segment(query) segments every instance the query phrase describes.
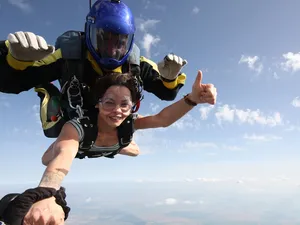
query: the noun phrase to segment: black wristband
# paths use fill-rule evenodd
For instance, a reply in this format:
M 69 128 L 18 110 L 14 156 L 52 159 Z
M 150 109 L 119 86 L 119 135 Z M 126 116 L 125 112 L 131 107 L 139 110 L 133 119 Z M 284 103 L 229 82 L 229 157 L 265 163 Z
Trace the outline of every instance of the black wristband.
M 10 225 L 21 225 L 25 216 L 33 204 L 37 202 L 45 199 L 54 196 L 57 204 L 61 206 L 65 214 L 65 220 L 66 220 L 71 209 L 67 206 L 67 202 L 65 200 L 66 196 L 65 192 L 65 188 L 61 187 L 57 192 L 54 188 L 40 187 L 36 187 L 38 188 L 29 189 L 19 195 L 15 198 L 9 203 L 1 216 L 1 220 Z
M 64 220 L 66 220 L 68 217 L 70 210 L 71 210 L 70 207 L 67 206 L 67 203 L 65 199 L 66 197 L 65 188 L 63 187 L 61 187 L 56 193 L 55 195 L 56 201 L 57 204 L 61 206 L 64 212 L 65 216 Z
M 29 189 L 24 192 L 16 197 L 14 200 L 9 203 L 7 207 L 4 211 L 2 216 L 2 220 L 6 223 L 10 224 L 11 225 L 21 225 L 25 216 L 33 204 L 38 201 L 54 196 L 56 192 L 56 190 L 52 188 L 48 188 L 38 187 L 37 188 Z
M 188 98 L 189 94 L 186 94 L 184 97 L 184 99 L 185 103 L 191 106 L 195 106 L 198 104 L 192 101 Z

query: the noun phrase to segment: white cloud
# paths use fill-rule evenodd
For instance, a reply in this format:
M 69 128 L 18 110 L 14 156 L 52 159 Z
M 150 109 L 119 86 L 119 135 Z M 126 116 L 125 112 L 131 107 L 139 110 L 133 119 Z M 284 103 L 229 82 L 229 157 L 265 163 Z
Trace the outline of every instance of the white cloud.
M 192 14 L 198 14 L 200 10 L 196 5 L 192 10 Z
M 8 2 L 12 5 L 17 7 L 23 11 L 23 12 L 28 13 L 32 11 L 32 7 L 27 0 L 8 0 Z
M 160 20 L 151 19 L 145 20 L 141 19 L 137 19 L 138 29 L 143 32 L 146 32 L 147 33 L 149 29 L 154 28 L 155 28 L 156 24 L 160 22 Z
M 35 118 L 37 123 L 41 125 L 40 114 L 40 106 L 36 104 L 34 105 L 33 105 L 32 109 L 34 113 Z
M 299 108 L 300 106 L 300 97 L 298 96 L 294 98 L 291 103 L 294 107 Z
M 90 197 L 89 197 L 84 201 L 87 203 L 91 202 L 92 198 Z
M 259 62 L 259 57 L 257 56 L 252 57 L 250 56 L 246 56 L 242 55 L 238 63 L 240 64 L 245 63 L 249 64 L 248 65 L 248 68 L 252 70 L 257 72 L 259 74 L 263 70 L 263 66 L 262 63 Z
M 293 125 L 289 125 L 285 130 L 286 131 L 300 131 L 300 126 Z
M 158 111 L 159 107 L 160 107 L 158 104 L 154 103 L 150 103 L 150 108 L 153 113 L 159 112 Z
M 280 78 L 276 72 L 273 73 L 273 78 L 277 80 Z
M 149 0 L 143 0 L 144 4 L 145 4 L 144 8 L 147 9 L 153 8 L 157 10 L 164 11 L 166 10 L 166 6 L 153 2 L 152 2 Z
M 249 134 L 244 134 L 243 138 L 248 140 L 255 141 L 267 141 L 280 140 L 283 138 L 278 136 L 272 135 L 258 135 L 254 134 L 248 135 Z
M 300 70 L 300 51 L 299 53 L 295 53 L 290 52 L 283 54 L 283 58 L 287 61 L 281 63 L 281 68 L 285 71 L 293 70 L 291 71 L 295 72 L 299 70 Z
M 144 34 L 142 42 L 141 40 L 140 42 L 142 46 L 142 48 L 144 48 L 146 52 L 146 57 L 151 58 L 151 48 L 152 46 L 156 46 L 160 41 L 160 37 L 158 36 L 153 36 L 153 35 L 149 33 L 145 33 L 147 34 Z
M 163 201 L 157 202 L 156 205 L 174 205 L 178 203 L 178 200 L 174 198 L 168 198 Z
M 239 151 L 243 150 L 241 147 L 233 145 L 223 145 L 223 147 L 222 145 L 223 149 L 231 151 Z
M 164 201 L 166 205 L 173 205 L 177 204 L 177 200 L 174 198 L 166 198 L 168 199 L 164 199 L 166 200 Z
M 203 182 L 215 183 L 216 182 L 222 182 L 227 180 L 229 179 L 214 178 L 197 178 L 198 181 Z
M 215 149 L 219 147 L 214 143 L 208 142 L 199 142 L 187 141 L 189 142 L 185 142 L 183 145 L 184 148 L 187 148 L 192 149 L 190 148 L 197 149 L 202 149 L 213 148 Z
M 235 145 L 225 145 L 227 144 L 219 145 L 218 144 L 211 142 L 202 142 L 192 141 L 188 141 L 182 144 L 180 150 L 177 151 L 180 152 L 184 152 L 192 150 L 190 149 L 199 150 L 206 150 L 219 149 L 233 151 L 240 151 L 244 149 L 240 147 Z M 217 154 L 213 152 L 209 152 L 208 155 L 215 155 Z
M 151 34 L 149 31 L 151 29 L 155 29 L 157 24 L 161 21 L 159 20 L 154 19 L 150 19 L 146 20 L 141 18 L 137 18 L 136 21 L 138 29 L 142 34 L 142 39 L 140 42 L 141 46 L 146 52 L 146 57 L 150 58 L 151 56 L 151 48 L 159 43 L 161 39 L 160 38 L 158 35 Z
M 252 125 L 253 124 L 258 124 L 272 127 L 280 125 L 284 124 L 283 123 L 283 121 L 279 112 L 275 112 L 271 115 L 266 116 L 265 114 L 258 109 L 256 110 L 245 109 L 247 110 L 239 109 L 235 108 L 234 106 L 230 107 L 229 105 L 225 104 L 225 105 L 218 107 L 217 111 L 215 115 L 220 125 L 223 122 L 233 122 L 235 121 L 241 124 L 247 123 Z
M 200 127 L 199 121 L 194 118 L 194 117 L 189 114 L 186 114 L 185 116 L 178 120 L 170 126 L 173 127 L 174 127 L 180 130 L 185 129 L 199 129 Z
M 196 204 L 197 202 L 196 201 L 186 200 L 182 202 L 184 203 L 182 204 L 193 205 L 191 204 Z
M 199 109 L 201 115 L 201 119 L 204 120 L 206 120 L 207 119 L 209 114 L 212 110 L 214 107 L 215 106 L 201 106 Z

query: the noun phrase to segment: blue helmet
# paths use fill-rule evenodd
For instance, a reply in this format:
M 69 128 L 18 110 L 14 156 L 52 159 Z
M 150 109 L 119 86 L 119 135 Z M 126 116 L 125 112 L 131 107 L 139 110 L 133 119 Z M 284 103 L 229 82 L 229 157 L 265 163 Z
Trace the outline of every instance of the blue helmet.
M 124 64 L 126 61 L 131 51 L 134 41 L 135 25 L 134 18 L 131 11 L 128 6 L 119 0 L 96 0 L 86 18 L 86 27 L 85 25 L 86 41 L 87 47 L 93 57 L 99 65 L 107 69 L 114 69 Z

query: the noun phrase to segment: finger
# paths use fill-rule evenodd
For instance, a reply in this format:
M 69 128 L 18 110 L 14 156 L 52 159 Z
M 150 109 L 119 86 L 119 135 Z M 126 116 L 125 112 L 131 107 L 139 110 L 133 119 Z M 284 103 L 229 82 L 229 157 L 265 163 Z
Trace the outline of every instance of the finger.
M 16 32 L 15 35 L 18 40 L 18 41 L 21 45 L 22 47 L 27 48 L 29 47 L 29 44 L 25 35 L 24 32 L 18 31 L 20 32 Z
M 48 50 L 48 46 L 47 43 L 43 37 L 37 35 L 36 38 L 40 49 L 47 50 Z
M 48 47 L 47 52 L 51 54 L 55 52 L 55 47 L 52 45 L 48 45 Z
M 53 213 L 55 214 L 51 216 L 49 220 L 49 225 L 59 225 L 64 224 L 64 213 L 60 213 L 56 212 L 57 213 Z
M 10 33 L 9 34 L 7 38 L 7 40 L 10 42 L 8 43 L 15 44 L 19 43 L 19 42 L 17 38 L 14 34 Z
M 214 88 L 214 85 L 210 83 L 209 84 L 205 84 L 205 87 L 208 88 Z
M 59 223 L 56 223 L 54 216 L 51 216 L 48 221 L 46 225 L 55 225 Z
M 187 60 L 183 60 L 182 62 L 182 66 L 186 65 L 188 63 Z
M 167 55 L 166 54 L 165 59 L 167 61 L 173 61 L 174 57 L 175 56 L 171 53 Z
M 198 72 L 195 82 L 198 84 L 202 84 L 202 71 L 200 70 L 198 70 Z
M 39 49 L 39 46 L 36 35 L 31 32 L 26 32 L 25 35 L 27 38 L 30 48 L 37 50 Z
M 203 101 L 203 102 L 211 104 L 215 104 L 216 100 L 216 99 L 212 97 L 208 98 L 206 97 L 202 99 Z
M 173 61 L 177 63 L 175 64 L 182 65 L 182 58 L 176 55 L 174 55 L 174 60 Z

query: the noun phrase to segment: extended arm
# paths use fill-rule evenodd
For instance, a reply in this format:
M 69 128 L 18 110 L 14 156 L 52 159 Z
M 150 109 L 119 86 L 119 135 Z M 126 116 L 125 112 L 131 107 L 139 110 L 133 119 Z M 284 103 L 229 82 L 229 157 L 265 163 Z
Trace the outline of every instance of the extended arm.
M 77 130 L 70 123 L 66 123 L 63 128 L 58 138 L 54 144 L 52 149 L 54 157 L 50 162 L 49 161 L 39 185 L 41 187 L 50 187 L 54 188 L 58 190 L 60 187 L 62 181 L 69 171 L 71 167 L 72 162 L 75 157 L 78 150 L 79 144 L 79 136 Z
M 188 112 L 197 104 L 204 103 L 215 104 L 217 95 L 216 88 L 211 84 L 202 84 L 202 72 L 198 70 L 198 74 L 192 88 L 192 92 L 184 98 L 176 102 L 165 108 L 159 113 L 155 115 L 151 116 L 143 117 L 139 116 L 136 120 L 134 125 L 136 129 L 142 129 L 163 127 L 167 127 L 174 123 L 174 122 L 178 120 Z
M 135 122 L 135 129 L 145 129 L 150 128 L 167 127 L 169 126 L 178 120 L 182 117 L 194 107 L 192 106 L 187 104 L 183 99 L 180 100 L 163 109 L 162 111 L 155 115 L 143 117 L 139 115 Z

